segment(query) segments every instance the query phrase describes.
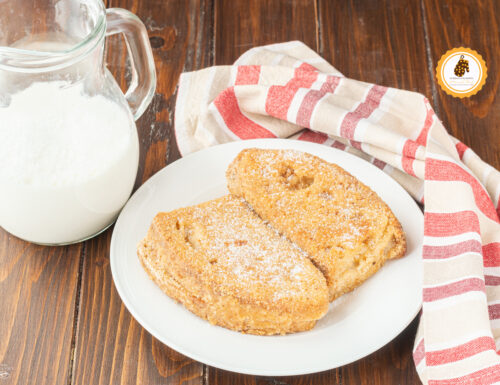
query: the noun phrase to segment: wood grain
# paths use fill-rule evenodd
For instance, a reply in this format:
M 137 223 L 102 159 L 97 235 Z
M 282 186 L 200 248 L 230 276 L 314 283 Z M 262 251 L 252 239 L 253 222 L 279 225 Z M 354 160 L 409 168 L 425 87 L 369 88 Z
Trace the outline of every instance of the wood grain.
M 69 376 L 74 322 L 75 300 L 77 293 L 80 256 L 84 247 L 82 244 L 64 247 L 46 247 L 34 245 L 10 235 L 0 228 L 0 382 L 10 384 L 34 384 L 41 385 L 66 384 Z
M 440 117 L 450 133 L 468 145 L 486 161 L 496 168 L 500 168 L 500 130 L 498 126 L 500 119 L 500 79 L 498 75 L 500 71 L 500 3 L 495 0 L 485 0 L 472 3 L 466 0 L 449 1 L 433 0 L 422 0 L 424 9 L 429 40 L 429 53 L 432 64 L 433 77 L 435 78 L 435 69 L 440 58 L 447 50 L 460 46 L 472 48 L 480 53 L 485 60 L 488 70 L 488 77 L 485 85 L 479 93 L 469 98 L 460 99 L 449 96 L 438 85 L 435 103 Z
M 215 5 L 215 63 L 219 65 L 224 64 L 231 64 L 243 53 L 254 46 L 275 43 L 292 40 L 301 40 L 311 48 L 316 50 L 318 37 L 316 4 L 314 0 L 305 1 L 298 1 L 278 0 L 274 1 L 262 0 L 245 1 L 223 0 L 216 0 Z
M 252 46 L 300 39 L 317 51 L 347 76 L 361 80 L 421 92 L 429 98 L 450 133 L 467 143 L 482 157 L 496 167 L 500 167 L 499 93 L 500 34 L 500 2 L 493 0 L 470 1 L 464 0 L 374 0 L 334 2 L 327 0 L 107 0 L 107 7 L 123 7 L 138 15 L 146 24 L 154 53 L 158 77 L 158 87 L 151 106 L 137 123 L 141 148 L 141 156 L 136 188 L 164 166 L 180 156 L 172 130 L 177 79 L 180 73 L 216 64 L 230 64 Z M 67 385 L 130 384 L 311 385 L 342 384 L 347 385 L 420 384 L 410 355 L 417 323 L 413 322 L 392 342 L 366 358 L 338 369 L 305 376 L 271 378 L 236 374 L 204 366 L 166 347 L 151 336 L 133 319 L 120 300 L 112 282 L 109 264 L 110 231 L 82 244 L 56 248 L 37 246 L 19 240 L 0 229 L 0 382 L 8 384 Z M 435 67 L 440 57 L 447 49 L 464 46 L 480 51 L 487 63 L 489 76 L 482 91 L 469 99 L 457 99 L 445 94 L 435 82 Z M 109 39 L 107 62 L 124 90 L 130 80 L 128 57 L 120 36 Z
M 421 384 L 415 377 L 411 355 L 407 354 L 406 347 L 408 340 L 413 340 L 416 323 L 415 321 L 393 341 L 368 357 L 357 362 L 337 369 L 309 375 L 288 377 L 270 377 L 250 376 L 218 370 L 210 370 L 209 384 L 226 385 L 240 384 L 245 385 L 316 385 L 339 384 L 374 385 L 405 384 Z
M 112 281 L 109 266 L 108 247 L 112 233 L 108 232 L 88 242 L 84 265 L 82 282 L 76 351 L 72 384 L 152 384 L 171 383 L 200 384 L 203 372 L 202 365 L 179 354 L 157 341 L 137 323 L 126 309 L 119 298 Z
M 361 1 L 331 2 L 327 0 L 319 0 L 320 38 L 319 53 L 346 76 L 363 81 L 420 92 L 430 98 L 432 97 L 432 86 L 431 77 L 428 72 L 425 32 L 420 4 L 416 1 L 406 0 Z
M 100 236 L 86 243 L 87 249 L 85 256 L 82 283 L 72 384 L 196 384 L 203 383 L 203 365 L 185 357 L 157 341 L 134 320 L 121 301 L 113 285 L 109 264 L 110 230 Z M 155 58 L 158 80 L 156 93 L 151 106 L 137 123 L 141 150 L 141 156 L 137 184 L 141 184 L 165 165 L 179 156 L 171 134 L 172 130 L 175 92 L 178 77 L 183 70 L 188 70 L 211 64 L 211 46 L 212 4 L 208 1 L 188 1 L 178 0 L 164 1 L 112 0 L 107 6 L 127 8 L 137 15 L 146 23 Z M 108 63 L 125 89 L 128 80 L 127 57 L 123 43 L 116 37 L 108 46 Z

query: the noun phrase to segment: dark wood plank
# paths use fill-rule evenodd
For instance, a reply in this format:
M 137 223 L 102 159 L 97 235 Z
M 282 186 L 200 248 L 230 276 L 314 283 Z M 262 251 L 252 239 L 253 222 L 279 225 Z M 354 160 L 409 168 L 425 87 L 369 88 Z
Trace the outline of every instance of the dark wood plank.
M 320 0 L 319 12 L 320 28 L 320 54 L 329 61 L 346 76 L 360 80 L 419 92 L 425 95 L 432 101 L 434 86 L 433 79 L 429 72 L 429 65 L 426 48 L 425 28 L 421 5 L 415 1 L 385 0 L 381 2 L 372 0 L 335 3 L 325 0 Z M 415 320 L 397 339 L 374 354 L 337 370 L 344 384 L 385 384 L 391 383 L 416 384 L 420 383 L 414 367 L 411 355 L 417 324 Z
M 0 381 L 9 384 L 38 384 L 42 385 L 67 384 L 69 375 L 74 323 L 75 303 L 78 287 L 78 277 L 82 244 L 64 247 L 43 247 L 19 240 L 0 229 Z
M 361 1 L 331 2 L 327 0 L 319 0 L 320 40 L 320 54 L 346 76 L 351 78 L 373 83 L 415 91 L 422 93 L 430 99 L 432 95 L 432 84 L 428 69 L 423 20 L 420 4 L 416 1 L 408 0 L 387 0 L 381 1 L 373 0 Z
M 317 49 L 316 4 L 315 0 L 299 1 L 278 0 L 274 1 L 262 0 L 246 1 L 220 0 L 215 2 L 215 64 L 232 64 L 242 53 L 255 46 L 293 40 L 301 40 L 313 49 Z
M 413 330 L 416 326 L 416 321 L 392 342 L 366 358 L 355 363 L 338 369 L 303 376 L 283 377 L 266 377 L 250 376 L 218 370 L 210 370 L 210 384 L 225 385 L 241 384 L 248 385 L 301 385 L 352 384 L 360 385 L 369 384 L 377 385 L 400 384 L 420 384 L 412 372 L 413 362 L 411 356 L 407 351 L 407 341 L 415 336 Z
M 203 368 L 201 364 L 181 355 L 157 341 L 135 321 L 120 300 L 113 284 L 109 266 L 108 247 L 111 236 L 109 231 L 87 243 L 87 251 L 84 264 L 78 322 L 74 368 L 72 384 L 191 384 L 202 384 Z
M 433 0 L 422 0 L 428 32 L 433 75 L 438 61 L 447 50 L 462 46 L 471 48 L 479 52 L 485 60 L 488 70 L 488 77 L 485 85 L 479 93 L 469 98 L 460 99 L 449 96 L 437 85 L 437 104 L 440 117 L 450 133 L 472 148 L 480 156 L 495 167 L 500 169 L 500 131 L 498 127 L 500 120 L 500 78 L 498 74 L 500 70 L 500 3 L 496 0 L 486 0 L 472 3 L 466 0 L 451 1 Z
M 203 365 L 179 354 L 156 340 L 133 319 L 122 303 L 114 287 L 109 266 L 109 245 L 112 231 L 108 231 L 88 242 L 84 263 L 72 384 L 201 384 L 203 380 Z M 137 14 L 146 24 L 154 53 L 158 78 L 156 94 L 150 107 L 137 123 L 141 149 L 141 156 L 137 184 L 141 184 L 169 162 L 179 157 L 172 134 L 175 93 L 178 76 L 183 71 L 210 65 L 212 56 L 212 5 L 211 1 L 185 0 L 156 1 L 122 0 L 108 1 L 108 7 L 123 7 Z M 126 52 L 120 37 L 110 39 L 108 61 L 120 84 L 125 87 L 129 77 Z

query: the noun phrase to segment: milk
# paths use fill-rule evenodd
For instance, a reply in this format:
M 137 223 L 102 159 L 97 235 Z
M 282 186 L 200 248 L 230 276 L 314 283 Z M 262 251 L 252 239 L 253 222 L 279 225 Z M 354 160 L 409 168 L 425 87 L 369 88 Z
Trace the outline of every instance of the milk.
M 135 125 L 128 109 L 100 95 L 87 96 L 82 84 L 77 85 L 59 81 L 36 83 L 13 95 L 8 106 L 0 109 L 0 225 L 15 236 L 37 243 L 52 244 L 70 243 L 90 237 L 112 223 L 130 195 L 136 177 L 139 152 L 137 135 Z

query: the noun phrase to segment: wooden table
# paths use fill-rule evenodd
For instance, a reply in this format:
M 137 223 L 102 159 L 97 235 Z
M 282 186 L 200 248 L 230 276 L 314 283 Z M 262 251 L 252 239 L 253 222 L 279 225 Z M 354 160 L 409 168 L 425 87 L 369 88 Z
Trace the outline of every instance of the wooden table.
M 484 159 L 496 167 L 500 167 L 500 101 L 499 97 L 500 67 L 500 3 L 495 0 L 470 1 L 408 0 L 361 1 L 295 0 L 108 0 L 107 7 L 123 7 L 137 14 L 147 25 L 155 55 L 158 77 L 157 92 L 150 107 L 138 123 L 141 147 L 140 166 L 137 187 L 167 164 L 179 157 L 172 131 L 176 84 L 180 73 L 217 64 L 230 64 L 241 54 L 253 46 L 291 40 L 301 40 L 317 51 L 348 77 L 420 92 L 427 96 L 450 132 L 469 145 Z M 130 315 L 119 298 L 112 281 L 108 256 L 112 229 L 87 242 L 65 247 L 43 247 L 21 241 L 0 230 L 0 384 L 44 385 L 173 384 L 280 384 L 419 384 L 411 353 L 417 322 L 413 323 L 391 343 L 364 359 L 341 368 L 313 375 L 282 378 L 256 377 L 225 372 L 194 361 L 170 349 L 150 336 Z M 447 96 L 435 81 L 435 68 L 438 60 L 447 50 L 459 46 L 471 47 L 482 54 L 487 63 L 489 75 L 484 88 L 478 95 L 462 100 Z M 107 61 L 124 86 L 130 74 L 126 69 L 126 54 L 121 38 L 112 37 Z

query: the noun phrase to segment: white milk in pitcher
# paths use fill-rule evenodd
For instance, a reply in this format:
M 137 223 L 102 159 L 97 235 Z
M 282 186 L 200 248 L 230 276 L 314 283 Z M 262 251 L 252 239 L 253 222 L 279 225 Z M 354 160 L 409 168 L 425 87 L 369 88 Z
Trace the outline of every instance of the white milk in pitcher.
M 139 151 L 136 129 L 129 111 L 103 96 L 86 96 L 82 85 L 69 84 L 61 81 L 35 83 L 13 95 L 8 106 L 0 108 L 0 226 L 18 237 L 38 243 L 53 244 L 69 243 L 89 237 L 103 229 L 113 221 L 131 193 L 137 171 Z

